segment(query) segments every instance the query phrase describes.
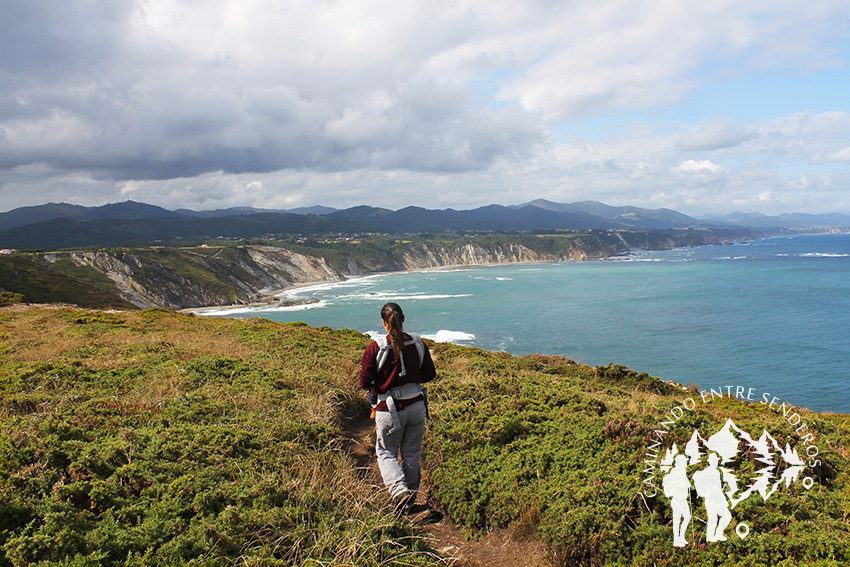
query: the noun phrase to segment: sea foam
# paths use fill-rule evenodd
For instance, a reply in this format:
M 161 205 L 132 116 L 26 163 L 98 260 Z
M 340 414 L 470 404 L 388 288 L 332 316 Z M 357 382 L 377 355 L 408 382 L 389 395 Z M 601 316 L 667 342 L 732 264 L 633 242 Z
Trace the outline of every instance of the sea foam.
M 428 338 L 437 342 L 446 343 L 456 343 L 475 340 L 475 335 L 473 334 L 460 331 L 444 330 L 439 330 L 438 332 L 432 335 L 422 335 L 426 338 Z
M 475 335 L 473 334 L 460 331 L 444 330 L 440 330 L 432 334 L 423 334 L 422 337 L 427 339 L 442 343 L 451 343 L 456 344 L 460 342 L 475 340 Z M 371 330 L 364 333 L 371 338 L 374 339 L 380 336 L 384 336 L 387 334 L 382 331 Z
M 439 294 L 409 293 L 405 294 L 391 291 L 371 292 L 346 295 L 345 299 L 360 300 L 397 301 L 422 300 L 445 299 L 468 297 L 472 294 Z
M 328 305 L 325 301 L 319 301 L 315 302 L 289 305 L 270 305 L 239 307 L 226 307 L 219 309 L 205 309 L 196 311 L 192 311 L 195 315 L 202 316 L 230 316 L 240 314 L 244 314 L 292 311 L 299 311 L 322 308 Z

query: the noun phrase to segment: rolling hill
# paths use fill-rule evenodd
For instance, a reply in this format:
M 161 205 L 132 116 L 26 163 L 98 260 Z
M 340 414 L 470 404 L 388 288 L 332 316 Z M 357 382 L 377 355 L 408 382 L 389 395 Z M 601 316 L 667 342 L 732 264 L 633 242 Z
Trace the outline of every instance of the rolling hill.
M 76 248 L 98 246 L 133 246 L 185 240 L 202 240 L 214 238 L 276 238 L 300 235 L 383 233 L 388 234 L 515 232 L 720 228 L 732 226 L 782 230 L 818 226 L 850 226 L 850 214 L 819 215 L 789 214 L 778 217 L 750 214 L 716 216 L 700 220 L 669 209 L 648 209 L 630 206 L 612 206 L 597 202 L 559 203 L 538 199 L 521 205 L 505 206 L 495 204 L 468 210 L 433 209 L 411 206 L 396 210 L 363 205 L 341 210 L 320 206 L 281 211 L 241 207 L 211 211 L 169 210 L 147 204 L 130 201 L 95 207 L 51 203 L 38 207 L 26 207 L 0 214 L 0 248 L 12 248 L 24 250 Z

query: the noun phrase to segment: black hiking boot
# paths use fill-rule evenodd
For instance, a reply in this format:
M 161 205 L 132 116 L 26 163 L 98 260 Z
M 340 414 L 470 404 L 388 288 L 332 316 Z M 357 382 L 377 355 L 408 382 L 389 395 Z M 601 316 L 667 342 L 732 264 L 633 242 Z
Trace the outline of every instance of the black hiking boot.
M 393 507 L 395 515 L 399 517 L 408 514 L 415 501 L 416 495 L 409 491 L 406 490 L 393 497 Z

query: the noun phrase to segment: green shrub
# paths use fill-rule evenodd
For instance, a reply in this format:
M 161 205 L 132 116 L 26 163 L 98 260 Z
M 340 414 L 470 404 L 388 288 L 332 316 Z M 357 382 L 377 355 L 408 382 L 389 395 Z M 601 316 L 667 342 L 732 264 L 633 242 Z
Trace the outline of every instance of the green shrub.
M 5 291 L 0 291 L 0 307 L 7 306 L 20 303 L 26 303 L 26 299 L 24 295 Z
M 787 565 L 845 565 L 850 559 L 850 523 L 848 519 L 848 461 L 844 451 L 822 451 L 823 465 L 817 485 L 808 493 L 797 485 L 783 489 L 766 501 L 753 497 L 733 509 L 734 522 L 748 520 L 753 535 L 743 541 L 733 534 L 725 544 L 704 544 L 704 525 L 696 519 L 702 502 L 694 496 L 691 509 L 697 510 L 688 536 L 694 547 L 673 548 L 670 509 L 663 495 L 650 500 L 642 494 L 647 447 L 654 431 L 683 397 L 699 395 L 617 365 L 589 368 L 555 357 L 532 356 L 519 359 L 463 347 L 439 345 L 436 349 L 441 378 L 429 388 L 434 404 L 433 416 L 426 439 L 426 460 L 434 497 L 452 519 L 471 530 L 505 528 L 524 534 L 532 533 L 546 542 L 558 565 L 773 565 L 781 557 Z M 685 413 L 669 427 L 668 439 L 684 447 L 694 430 L 716 432 L 730 415 L 742 427 L 755 434 L 765 427 L 765 419 L 780 420 L 762 408 L 723 398 Z M 850 416 L 820 416 L 805 411 L 807 423 L 817 428 L 821 448 L 850 446 Z M 753 464 L 751 455 L 735 465 L 744 474 Z M 781 428 L 776 438 L 780 443 L 800 441 L 781 436 Z

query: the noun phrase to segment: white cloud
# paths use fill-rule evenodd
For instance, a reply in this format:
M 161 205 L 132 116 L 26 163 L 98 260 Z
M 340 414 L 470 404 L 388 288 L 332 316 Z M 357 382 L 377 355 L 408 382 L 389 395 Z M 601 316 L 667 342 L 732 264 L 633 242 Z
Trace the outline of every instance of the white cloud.
M 850 162 L 850 146 L 844 148 L 825 156 L 824 160 L 829 161 L 846 162 Z
M 757 136 L 753 133 L 739 130 L 724 122 L 712 120 L 705 123 L 697 130 L 692 130 L 682 134 L 676 148 L 683 151 L 700 151 L 732 148 Z
M 678 173 L 705 172 L 715 174 L 723 173 L 725 172 L 724 168 L 708 160 L 697 161 L 692 159 L 689 159 L 672 168 L 671 171 Z

